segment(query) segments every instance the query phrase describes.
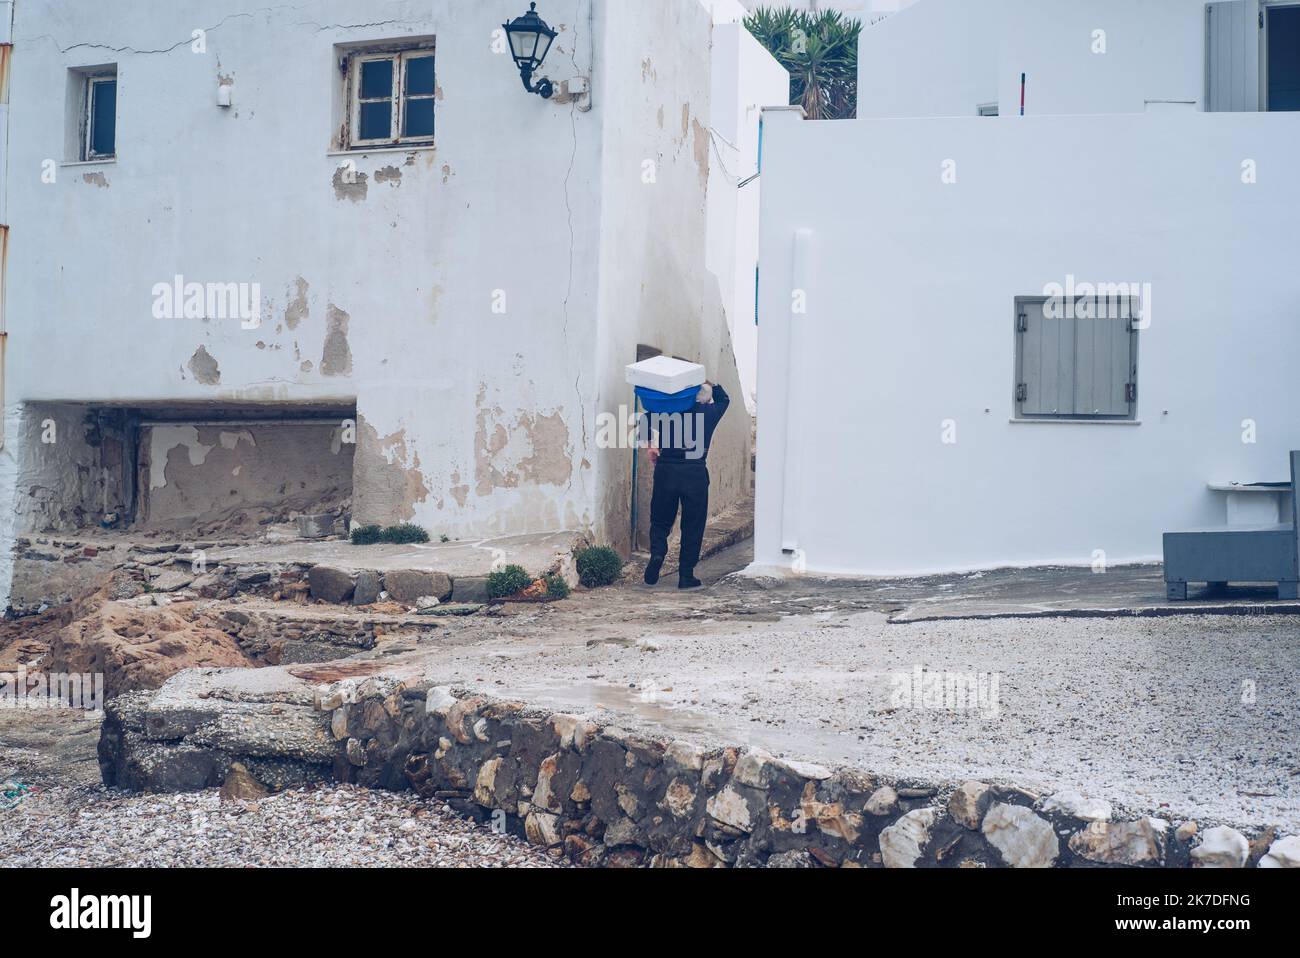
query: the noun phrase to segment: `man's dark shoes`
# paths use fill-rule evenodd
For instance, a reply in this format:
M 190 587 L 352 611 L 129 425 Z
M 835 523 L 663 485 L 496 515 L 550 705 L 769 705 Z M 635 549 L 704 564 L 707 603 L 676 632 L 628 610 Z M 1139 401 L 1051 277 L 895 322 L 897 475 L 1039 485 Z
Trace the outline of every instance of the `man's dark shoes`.
M 660 573 L 664 561 L 664 557 L 652 557 L 645 569 L 644 578 L 645 583 L 649 585 L 654 585 L 659 581 Z
M 703 583 L 692 575 L 682 574 L 679 578 L 678 589 L 689 589 L 700 588 Z

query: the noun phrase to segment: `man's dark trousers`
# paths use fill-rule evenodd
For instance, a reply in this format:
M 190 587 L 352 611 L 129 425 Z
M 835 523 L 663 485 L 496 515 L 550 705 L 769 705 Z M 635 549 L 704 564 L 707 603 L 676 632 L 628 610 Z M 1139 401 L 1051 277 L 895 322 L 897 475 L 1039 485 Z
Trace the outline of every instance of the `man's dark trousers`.
M 682 578 L 690 578 L 699 559 L 708 512 L 709 474 L 704 461 L 660 459 L 655 468 L 652 499 L 650 509 L 650 544 L 652 557 L 665 558 L 668 551 L 668 537 L 676 520 L 680 503 L 682 517 L 679 574 Z

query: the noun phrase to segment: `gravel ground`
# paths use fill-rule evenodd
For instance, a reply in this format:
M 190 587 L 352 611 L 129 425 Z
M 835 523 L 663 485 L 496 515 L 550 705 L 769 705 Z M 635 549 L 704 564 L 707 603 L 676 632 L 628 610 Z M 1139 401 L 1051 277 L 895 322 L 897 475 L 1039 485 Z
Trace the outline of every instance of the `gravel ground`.
M 733 618 L 600 623 L 424 653 L 420 668 L 428 678 L 571 711 L 602 707 L 621 725 L 675 734 L 706 744 L 753 744 L 790 758 L 846 765 L 906 781 L 939 784 L 976 778 L 1050 791 L 1068 787 L 1136 812 L 1242 825 L 1278 824 L 1291 834 L 1300 829 L 1300 626 L 1293 617 L 1209 616 L 1095 619 L 1024 619 L 888 624 L 880 614 L 858 612 L 827 595 L 811 614 L 780 615 L 788 607 L 780 596 L 761 600 L 779 620 L 750 622 Z M 895 676 L 910 676 L 918 667 L 928 671 L 998 677 L 996 708 L 934 709 L 895 699 Z
M 441 802 L 348 786 L 293 789 L 254 802 L 222 801 L 216 789 L 179 795 L 133 795 L 97 787 L 56 787 L 34 789 L 14 810 L 0 812 L 0 867 L 92 866 L 315 867 L 360 866 L 401 867 L 564 867 L 541 851 L 512 836 L 498 834 L 459 816 Z

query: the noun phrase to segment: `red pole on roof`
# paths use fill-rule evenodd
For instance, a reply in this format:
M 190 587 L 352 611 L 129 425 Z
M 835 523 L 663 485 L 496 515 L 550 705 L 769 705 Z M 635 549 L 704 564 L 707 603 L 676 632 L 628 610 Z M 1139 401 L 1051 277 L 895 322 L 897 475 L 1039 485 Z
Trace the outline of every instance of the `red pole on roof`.
M 1025 98 L 1026 78 L 1026 74 L 1022 71 L 1021 78 L 1020 107 L 1020 116 L 1025 116 Z

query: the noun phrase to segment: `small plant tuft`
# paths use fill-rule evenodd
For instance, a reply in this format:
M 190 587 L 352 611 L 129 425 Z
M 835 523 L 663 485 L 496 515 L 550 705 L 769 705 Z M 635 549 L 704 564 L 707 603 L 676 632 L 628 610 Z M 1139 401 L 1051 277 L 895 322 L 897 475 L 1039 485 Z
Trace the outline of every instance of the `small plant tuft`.
M 565 599 L 569 597 L 572 592 L 568 583 L 562 575 L 558 573 L 550 573 L 544 577 L 546 585 L 546 597 L 552 599 Z
M 576 564 L 581 584 L 589 588 L 609 585 L 621 579 L 624 563 L 621 557 L 613 548 L 606 546 L 594 546 L 577 552 Z
M 428 543 L 430 538 L 428 532 L 420 526 L 409 523 L 390 526 L 383 530 L 383 542 L 394 544 Z
M 531 585 L 534 579 L 519 565 L 510 564 L 497 571 L 489 573 L 487 583 L 487 591 L 489 598 L 503 598 L 515 595 Z
M 383 529 L 378 525 L 366 525 L 352 528 L 350 537 L 352 545 L 373 545 L 383 541 Z

